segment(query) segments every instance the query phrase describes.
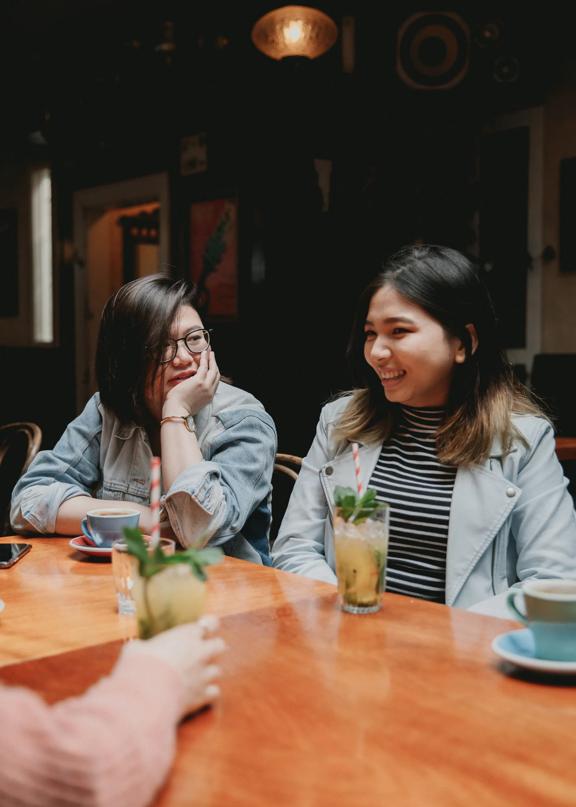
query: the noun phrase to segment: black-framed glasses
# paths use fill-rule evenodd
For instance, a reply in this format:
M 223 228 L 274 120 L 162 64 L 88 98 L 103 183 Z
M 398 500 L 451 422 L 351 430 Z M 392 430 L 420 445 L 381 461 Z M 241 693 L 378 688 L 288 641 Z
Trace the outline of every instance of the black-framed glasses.
M 163 346 L 161 353 L 160 363 L 163 364 L 173 361 L 178 352 L 178 347 L 180 342 L 184 342 L 184 344 L 189 353 L 193 355 L 201 353 L 209 349 L 210 345 L 210 335 L 213 329 L 207 329 L 195 328 L 179 339 L 168 339 Z

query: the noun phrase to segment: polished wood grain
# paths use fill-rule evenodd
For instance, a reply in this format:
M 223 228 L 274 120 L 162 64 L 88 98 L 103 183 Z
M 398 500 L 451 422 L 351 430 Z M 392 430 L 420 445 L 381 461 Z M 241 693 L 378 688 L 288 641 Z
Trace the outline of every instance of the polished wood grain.
M 556 437 L 556 453 L 559 460 L 563 461 L 576 460 L 576 437 Z
M 6 605 L 0 616 L 0 666 L 97 644 L 114 639 L 127 639 L 135 634 L 134 618 L 117 614 L 110 560 L 85 555 L 69 547 L 69 539 L 55 538 L 26 538 L 13 536 L 0 538 L 0 542 L 26 541 L 32 544 L 32 550 L 12 567 L 0 570 L 0 597 Z M 280 584 L 276 573 L 243 561 L 228 558 L 210 570 L 207 610 L 220 615 L 263 607 L 271 604 L 310 596 L 308 581 L 291 575 Z M 322 583 L 314 584 L 317 591 L 326 590 Z
M 346 807 L 478 805 L 573 805 L 576 801 L 576 688 L 574 679 L 521 674 L 497 659 L 489 648 L 493 637 L 517 624 L 385 593 L 383 611 L 366 617 L 341 613 L 333 587 L 236 561 L 225 564 L 211 582 L 211 595 L 222 598 L 222 632 L 228 646 L 223 662 L 222 699 L 218 705 L 181 725 L 175 767 L 156 804 L 162 806 L 237 807 Z M 111 668 L 121 643 L 113 642 L 0 669 L 0 680 L 31 686 L 53 701 L 81 691 Z M 250 584 L 260 589 L 257 595 L 246 590 Z
M 218 707 L 181 726 L 175 769 L 158 802 L 162 805 L 285 805 L 474 804 L 573 804 L 576 785 L 573 748 L 574 690 L 555 681 L 550 685 L 534 678 L 513 678 L 497 664 L 489 649 L 490 641 L 507 623 L 389 596 L 381 613 L 367 618 L 344 615 L 335 608 L 334 597 L 313 595 L 309 599 L 223 618 L 223 633 L 229 647 L 224 663 L 223 698 Z M 51 700 L 77 693 L 111 667 L 119 645 L 114 643 L 1 670 L 3 680 L 34 686 Z
M 206 721 L 182 726 L 175 769 L 160 803 L 165 807 L 192 803 L 200 805 L 359 805 L 572 805 L 576 803 L 575 690 L 564 681 L 545 682 L 541 679 L 516 677 L 498 663 L 490 648 L 491 639 L 511 624 L 389 595 L 382 613 L 361 618 L 339 612 L 331 598 L 305 600 L 286 608 L 226 618 L 223 633 L 229 645 L 223 701 Z

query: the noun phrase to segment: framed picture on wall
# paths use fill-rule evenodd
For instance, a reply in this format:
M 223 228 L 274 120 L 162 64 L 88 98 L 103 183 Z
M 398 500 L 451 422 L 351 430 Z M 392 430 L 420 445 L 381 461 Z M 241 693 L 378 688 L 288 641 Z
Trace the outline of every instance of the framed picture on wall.
M 192 202 L 190 209 L 190 255 L 189 270 L 191 279 L 197 285 L 199 293 L 199 307 L 208 319 L 235 320 L 238 316 L 238 201 L 234 196 Z

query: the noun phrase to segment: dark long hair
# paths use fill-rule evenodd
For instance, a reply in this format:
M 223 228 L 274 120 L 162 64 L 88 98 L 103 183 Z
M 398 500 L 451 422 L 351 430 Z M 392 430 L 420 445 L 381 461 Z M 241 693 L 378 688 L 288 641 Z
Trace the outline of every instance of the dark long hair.
M 440 324 L 448 335 L 460 339 L 465 346 L 466 358 L 463 364 L 455 365 L 444 421 L 437 434 L 438 457 L 444 462 L 457 465 L 479 462 L 487 457 L 495 437 L 500 439 L 506 450 L 516 433 L 511 422 L 511 412 L 542 415 L 526 389 L 516 381 L 511 368 L 499 343 L 495 311 L 489 294 L 473 262 L 457 251 L 443 246 L 417 245 L 403 248 L 387 261 L 382 270 L 364 290 L 359 300 L 348 348 L 348 355 L 357 388 L 338 425 L 338 434 L 346 439 L 385 440 L 393 430 L 398 407 L 386 399 L 379 380 L 364 358 L 364 327 L 370 303 L 374 294 L 384 286 L 390 286 L 411 302 L 418 305 Z M 474 324 L 478 337 L 478 348 L 473 352 L 471 337 L 467 327 Z
M 141 424 L 146 420 L 145 393 L 147 379 L 160 368 L 161 349 L 170 335 L 170 329 L 180 307 L 185 304 L 195 307 L 196 295 L 194 286 L 183 279 L 176 280 L 165 275 L 157 274 L 134 280 L 124 285 L 108 300 L 102 314 L 98 339 L 96 358 L 96 374 L 102 403 L 124 423 L 133 422 Z

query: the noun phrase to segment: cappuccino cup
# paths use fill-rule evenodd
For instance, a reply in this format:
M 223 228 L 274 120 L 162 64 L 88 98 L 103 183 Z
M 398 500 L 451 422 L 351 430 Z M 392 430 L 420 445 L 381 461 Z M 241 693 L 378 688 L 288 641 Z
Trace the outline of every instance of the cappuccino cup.
M 513 591 L 508 594 L 507 603 L 514 616 L 529 628 L 533 635 L 536 657 L 544 659 L 566 661 L 576 661 L 576 580 L 551 579 L 527 581 L 520 590 Z M 525 611 L 521 611 L 515 603 L 519 595 L 523 596 Z
M 128 527 L 138 527 L 140 513 L 128 507 L 114 507 L 108 506 L 88 511 L 81 524 L 83 534 L 88 541 L 97 547 L 111 547 L 114 541 L 123 537 L 123 528 Z

